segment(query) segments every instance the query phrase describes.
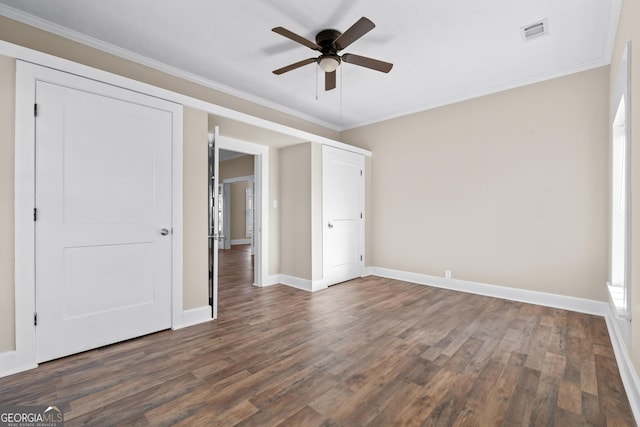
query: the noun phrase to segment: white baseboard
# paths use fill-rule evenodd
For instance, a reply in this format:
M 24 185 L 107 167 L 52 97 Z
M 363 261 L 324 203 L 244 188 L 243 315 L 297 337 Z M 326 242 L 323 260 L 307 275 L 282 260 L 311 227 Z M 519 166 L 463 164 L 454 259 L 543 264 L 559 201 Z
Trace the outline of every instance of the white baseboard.
M 303 279 L 293 276 L 283 274 L 279 274 L 279 283 L 298 289 L 307 291 L 311 292 L 313 289 L 312 285 L 312 281 L 307 279 Z
M 0 353 L 0 378 L 11 375 L 38 367 L 38 363 L 24 363 L 18 360 L 19 357 L 16 351 L 8 351 Z
M 267 279 L 262 281 L 262 287 L 266 287 L 278 284 L 281 284 L 280 279 L 280 274 L 276 274 L 274 275 L 270 275 L 266 278 Z
M 640 380 L 637 372 L 631 361 L 630 355 L 619 326 L 617 316 L 609 303 L 604 302 L 567 296 L 468 281 L 459 280 L 370 266 L 365 268 L 365 275 L 372 275 L 447 289 L 516 301 L 596 315 L 604 316 L 621 377 L 636 423 L 640 425 Z
M 246 238 L 244 239 L 231 239 L 230 244 L 233 245 L 240 245 L 251 244 L 251 238 Z
M 308 279 L 304 279 L 284 274 L 270 275 L 266 282 L 263 282 L 263 286 L 269 286 L 277 284 L 281 284 L 292 287 L 297 289 L 304 290 L 310 292 L 315 292 L 324 289 L 328 287 L 324 280 L 319 280 L 313 281 Z
M 321 280 L 316 280 L 312 282 L 312 292 L 316 292 L 321 290 L 326 289 L 329 287 L 328 282 L 323 279 L 319 279 Z
M 620 374 L 636 423 L 640 425 L 640 381 L 638 374 L 633 365 L 621 330 L 618 321 L 618 317 L 613 307 L 609 305 L 605 318 L 619 370 Z
M 551 307 L 597 315 L 604 316 L 608 309 L 608 304 L 604 302 L 580 298 L 527 290 L 455 279 L 451 279 L 378 267 L 368 267 L 367 271 L 372 275 L 442 288 L 476 294 Z
M 192 309 L 184 310 L 182 314 L 182 322 L 178 325 L 174 325 L 172 329 L 176 330 L 206 322 L 213 320 L 210 305 L 204 306 Z

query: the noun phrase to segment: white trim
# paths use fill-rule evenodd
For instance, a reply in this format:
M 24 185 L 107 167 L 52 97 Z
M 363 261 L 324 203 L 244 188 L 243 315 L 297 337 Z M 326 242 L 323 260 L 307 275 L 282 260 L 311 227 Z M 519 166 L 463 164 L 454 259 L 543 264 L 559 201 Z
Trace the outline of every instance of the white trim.
M 372 275 L 441 288 L 511 300 L 584 313 L 604 316 L 607 310 L 608 305 L 604 302 L 580 298 L 547 293 L 509 287 L 455 279 L 448 279 L 441 277 L 377 267 L 369 267 L 369 271 Z
M 279 284 L 284 285 L 301 290 L 312 292 L 312 281 L 307 279 L 302 279 L 297 277 L 284 274 L 277 274 L 269 276 L 268 280 L 264 286 L 271 286 Z
M 228 137 L 219 134 L 216 143 L 218 149 L 222 149 L 250 154 L 255 156 L 254 171 L 254 180 L 256 187 L 256 196 L 254 214 L 257 225 L 254 235 L 256 251 L 254 280 L 256 285 L 261 287 L 268 277 L 269 235 L 269 148 L 268 146 Z M 217 295 L 213 302 L 217 305 Z M 210 133 L 209 138 L 214 137 Z
M 294 276 L 290 276 L 285 274 L 280 274 L 279 277 L 280 278 L 279 283 L 291 287 L 309 292 L 313 292 L 313 288 L 312 281 L 307 279 L 302 279 Z
M 619 20 L 621 14 L 622 8 L 622 0 L 612 0 L 611 3 L 610 15 L 609 16 L 608 30 L 606 38 L 604 58 L 608 65 L 610 64 L 612 59 L 618 28 Z
M 35 310 L 35 229 L 32 214 L 35 202 L 35 128 L 32 108 L 36 98 L 34 76 L 29 73 L 22 72 L 22 67 L 26 64 L 16 61 L 16 102 L 15 125 L 15 247 L 14 278 L 15 300 L 15 353 L 13 361 L 15 365 L 8 371 L 18 371 L 22 366 L 36 366 L 35 326 L 33 320 L 33 314 Z
M 266 99 L 237 89 L 170 65 L 95 38 L 60 25 L 0 3 L 0 14 L 14 20 L 93 48 L 144 66 L 236 97 L 319 125 L 340 132 L 340 127 L 334 124 Z
M 32 123 L 35 92 L 31 79 L 26 78 L 19 73 L 16 77 L 16 93 L 28 93 L 26 97 L 16 96 L 15 161 L 15 181 L 20 190 L 15 196 L 15 234 L 21 238 L 15 240 L 15 283 L 28 283 L 27 286 L 16 286 L 15 297 L 15 318 L 16 350 L 13 356 L 3 357 L 3 360 L 13 360 L 10 368 L 4 369 L 4 365 L 0 365 L 0 374 L 22 369 L 26 366 L 32 366 L 35 359 L 35 340 L 24 337 L 33 336 L 33 318 L 35 295 L 33 287 L 28 285 L 34 282 L 34 270 L 29 262 L 34 256 L 34 234 L 32 216 L 35 172 L 33 161 L 35 155 L 33 143 L 35 139 Z M 21 61 L 77 75 L 205 111 L 209 113 L 298 138 L 302 141 L 310 141 L 337 147 L 370 156 L 371 152 L 366 150 L 233 110 L 121 76 L 0 40 L 0 54 Z M 173 249 L 177 259 L 182 260 L 182 239 L 177 237 L 182 235 L 182 198 L 175 194 L 176 187 L 182 192 L 182 184 L 174 181 L 173 219 L 174 237 Z M 182 314 L 182 292 L 175 292 L 173 296 L 172 319 L 180 319 Z M 175 161 L 174 170 L 178 180 L 182 181 L 182 147 L 175 145 L 174 149 Z M 268 190 L 268 146 L 260 146 L 264 151 L 262 163 L 264 167 L 262 185 Z M 267 277 L 267 263 L 268 247 L 263 247 L 264 256 L 261 277 Z M 265 195 L 263 202 L 263 224 L 267 224 L 268 203 Z M 174 266 L 171 277 L 182 279 L 182 266 Z M 174 128 L 174 133 L 182 133 L 181 123 Z M 268 226 L 261 232 L 267 242 Z
M 276 274 L 268 277 L 268 279 L 264 282 L 263 286 L 271 286 L 280 284 L 309 292 L 316 292 L 328 288 L 328 283 L 324 280 L 317 280 L 313 281 L 308 279 L 304 279 L 284 274 Z
M 388 115 L 382 115 L 366 121 L 350 123 L 348 127 L 326 122 L 315 117 L 251 94 L 230 87 L 122 48 L 21 11 L 6 5 L 0 4 L 0 14 L 12 19 L 91 47 L 168 74 L 249 101 L 328 128 L 337 131 L 343 131 L 390 119 L 479 97 L 584 71 L 610 64 L 616 37 L 618 20 L 621 12 L 622 0 L 613 0 L 611 10 L 603 58 L 553 72 L 540 74 L 523 79 L 470 92 L 459 96 L 447 98 L 431 103 L 400 110 Z
M 211 306 L 207 305 L 205 306 L 199 307 L 182 311 L 181 316 L 181 321 L 178 325 L 174 325 L 172 329 L 176 330 L 213 320 Z
M 223 180 L 222 183 L 227 184 L 228 184 L 247 181 L 252 182 L 254 181 L 254 175 L 247 175 L 249 176 L 245 176 L 229 178 Z
M 331 283 L 323 278 L 323 279 L 316 280 L 312 281 L 311 288 L 311 292 L 315 292 L 326 289 L 330 286 L 335 284 L 337 283 Z
M 0 378 L 28 370 L 36 368 L 38 365 L 35 363 L 24 363 L 24 360 L 20 360 L 19 353 L 16 351 L 8 351 L 0 353 Z
M 614 184 L 616 169 L 615 160 L 615 152 L 616 146 L 619 141 L 616 137 L 616 129 L 618 125 L 616 121 L 619 105 L 624 100 L 625 117 L 624 122 L 624 128 L 625 134 L 623 150 L 624 167 L 623 186 L 625 187 L 624 228 L 623 244 L 624 248 L 623 259 L 623 277 L 624 301 L 620 310 L 626 318 L 631 319 L 631 241 L 632 218 L 631 205 L 632 198 L 631 161 L 631 146 L 632 142 L 631 125 L 631 41 L 627 41 L 625 45 L 611 96 L 610 115 L 609 178 L 609 253 L 609 275 L 607 285 L 607 291 L 613 304 L 610 284 L 618 285 L 614 272 L 616 269 L 614 260 L 616 251 L 614 247 L 615 210 L 614 205 Z
M 21 366 L 36 366 L 36 331 L 33 320 L 36 296 L 35 291 L 35 229 L 33 219 L 33 210 L 35 206 L 35 118 L 33 112 L 33 106 L 36 99 L 36 81 L 41 80 L 55 82 L 68 73 L 27 62 L 16 60 L 15 168 L 15 284 L 15 326 L 16 348 L 13 360 L 14 370 Z M 172 208 L 171 219 L 172 223 L 171 256 L 171 320 L 172 326 L 180 323 L 182 316 L 183 294 L 183 169 L 182 161 L 183 139 L 183 106 L 154 97 L 154 108 L 162 108 L 172 115 Z M 110 85 L 108 81 L 99 83 Z
M 251 244 L 251 238 L 244 238 L 242 239 L 231 239 L 230 244 L 233 245 L 242 245 Z
M 365 241 L 366 237 L 365 232 L 365 185 L 365 157 L 359 154 L 323 145 L 321 149 L 321 157 L 322 161 L 321 170 L 321 190 L 322 204 L 321 208 L 322 222 L 322 273 L 323 279 L 315 282 L 314 290 L 322 289 L 334 284 L 358 277 L 362 277 L 364 273 L 364 263 Z M 361 256 L 353 270 L 345 270 L 347 265 L 335 267 L 331 264 L 329 255 L 334 248 L 327 242 L 335 244 L 335 239 L 330 238 L 332 231 L 325 225 L 331 223 L 334 219 L 335 212 L 331 211 L 331 203 L 327 203 L 329 196 L 336 192 L 336 188 L 330 187 L 329 180 L 325 178 L 333 172 L 328 168 L 333 162 L 355 166 L 360 170 L 358 183 L 355 188 L 356 194 L 351 196 L 355 198 L 356 210 L 356 220 L 358 210 L 361 214 L 356 227 L 357 252 Z
M 6 56 L 64 71 L 132 90 L 204 111 L 208 113 L 237 121 L 243 123 L 255 126 L 298 139 L 302 142 L 313 142 L 324 144 L 370 156 L 372 153 L 368 150 L 357 147 L 264 119 L 224 107 L 205 101 L 138 81 L 41 52 L 0 40 L 0 55 Z
M 184 114 L 182 105 L 180 105 L 180 114 L 173 113 L 173 134 L 172 139 L 173 143 L 172 164 L 172 264 L 172 327 L 177 324 L 182 317 L 183 305 L 183 281 L 184 277 L 183 266 L 183 242 L 184 238 L 183 229 L 183 127 Z
M 372 275 L 424 285 L 521 302 L 556 308 L 594 315 L 604 316 L 620 374 L 636 423 L 640 424 L 640 380 L 633 364 L 621 330 L 618 324 L 617 317 L 609 303 L 605 302 L 567 296 L 468 281 L 451 279 L 372 266 L 367 266 L 365 270 L 365 275 Z
M 625 340 L 618 323 L 616 315 L 611 305 L 607 304 L 607 309 L 604 315 L 619 371 L 636 423 L 640 425 L 640 380 L 631 360 L 629 353 L 628 348 L 625 344 Z
M 378 116 L 365 121 L 355 122 L 350 123 L 348 128 L 340 129 L 343 131 L 381 122 L 429 110 L 470 100 L 484 96 L 498 93 L 570 75 L 609 65 L 610 61 L 610 57 L 600 59 L 569 67 L 557 71 L 535 75 L 523 79 L 476 90 L 460 95 L 445 98 L 413 107 Z
M 275 285 L 280 284 L 282 284 L 280 280 L 280 274 L 275 274 L 273 275 L 269 275 L 266 279 L 262 284 L 262 287 L 266 287 Z

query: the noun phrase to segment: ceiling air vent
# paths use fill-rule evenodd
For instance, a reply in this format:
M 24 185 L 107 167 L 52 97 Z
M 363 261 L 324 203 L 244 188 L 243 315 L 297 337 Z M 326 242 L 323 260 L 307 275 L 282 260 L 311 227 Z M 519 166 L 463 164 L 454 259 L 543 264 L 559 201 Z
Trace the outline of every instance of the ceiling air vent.
M 548 34 L 548 23 L 547 19 L 546 19 L 530 24 L 521 28 L 521 33 L 523 40 L 527 41 L 544 35 Z

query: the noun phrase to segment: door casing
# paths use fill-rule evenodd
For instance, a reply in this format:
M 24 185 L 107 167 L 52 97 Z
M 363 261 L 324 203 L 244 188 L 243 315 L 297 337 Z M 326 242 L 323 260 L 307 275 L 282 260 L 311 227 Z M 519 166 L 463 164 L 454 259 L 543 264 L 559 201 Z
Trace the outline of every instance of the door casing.
M 34 109 L 36 81 L 45 81 L 64 85 L 65 78 L 71 74 L 65 72 L 27 62 L 16 60 L 16 71 L 15 186 L 15 351 L 12 358 L 13 370 L 20 371 L 37 366 L 35 311 L 35 261 L 36 257 L 34 216 L 35 202 L 35 118 Z M 182 245 L 183 238 L 182 185 L 182 167 L 183 105 L 156 98 L 163 106 L 162 108 L 172 113 L 172 176 L 171 180 L 172 194 L 172 226 L 173 237 L 171 247 L 171 325 L 174 329 L 182 327 L 183 290 Z
M 254 203 L 254 221 L 255 225 L 254 236 L 254 245 L 255 249 L 254 260 L 254 285 L 261 287 L 267 285 L 266 280 L 268 276 L 269 233 L 268 204 L 269 196 L 268 192 L 269 186 L 269 147 L 264 145 L 254 143 L 224 136 L 224 128 L 220 128 L 218 135 L 209 134 L 210 139 L 215 137 L 217 148 L 247 154 L 254 155 L 254 182 L 255 186 Z M 218 295 L 217 290 L 217 277 L 215 277 L 214 285 L 213 306 L 214 318 L 217 318 Z

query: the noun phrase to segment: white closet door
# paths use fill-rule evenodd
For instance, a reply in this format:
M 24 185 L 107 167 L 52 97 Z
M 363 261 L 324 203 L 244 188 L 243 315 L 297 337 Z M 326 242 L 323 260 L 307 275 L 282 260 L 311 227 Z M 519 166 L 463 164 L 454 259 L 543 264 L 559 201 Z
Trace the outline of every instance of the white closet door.
M 168 102 L 71 75 L 63 75 L 57 83 L 36 82 L 37 117 L 36 122 L 36 299 L 37 323 L 36 332 L 37 360 L 41 362 L 171 327 L 172 113 L 165 108 Z
M 364 230 L 364 178 L 363 174 L 364 166 L 364 156 L 359 154 L 323 145 L 322 163 L 323 177 L 323 278 L 328 285 L 334 284 L 362 276 L 363 272 Z

